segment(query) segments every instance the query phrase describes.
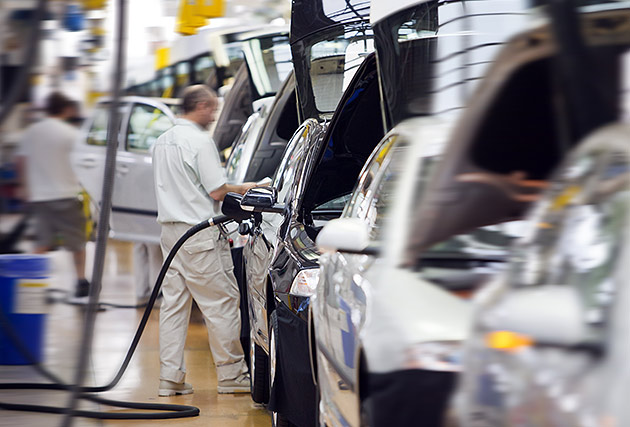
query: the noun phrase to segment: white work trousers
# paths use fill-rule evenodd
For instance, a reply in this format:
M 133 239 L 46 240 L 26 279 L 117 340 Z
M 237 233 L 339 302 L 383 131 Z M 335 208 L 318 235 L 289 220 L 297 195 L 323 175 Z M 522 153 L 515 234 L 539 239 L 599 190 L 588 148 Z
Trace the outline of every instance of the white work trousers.
M 160 245 L 151 243 L 134 243 L 133 248 L 133 268 L 136 291 L 136 297 L 138 302 L 145 302 L 151 295 L 158 275 L 162 265 L 163 259 Z
M 180 249 L 169 268 L 162 287 L 163 299 L 160 312 L 159 332 L 160 350 L 160 379 L 182 383 L 185 378 L 184 350 L 193 297 L 203 314 L 208 333 L 210 347 L 216 368 L 218 382 L 234 379 L 247 371 L 240 339 L 241 322 L 239 305 L 240 297 L 238 286 L 234 275 L 229 243 L 225 237 L 221 236 L 216 226 L 203 230 L 190 238 Z M 176 242 L 191 226 L 183 223 L 162 223 L 161 242 L 164 260 Z

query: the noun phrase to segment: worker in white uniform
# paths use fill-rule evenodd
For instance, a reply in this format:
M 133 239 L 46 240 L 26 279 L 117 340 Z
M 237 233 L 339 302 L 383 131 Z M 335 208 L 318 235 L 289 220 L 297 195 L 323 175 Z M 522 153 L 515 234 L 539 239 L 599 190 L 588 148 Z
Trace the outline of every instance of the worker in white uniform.
M 160 347 L 160 375 L 159 396 L 193 393 L 192 386 L 185 382 L 184 348 L 193 298 L 201 310 L 208 330 L 209 342 L 217 373 L 219 393 L 237 393 L 250 391 L 250 382 L 240 340 L 239 290 L 234 274 L 228 238 L 216 227 L 210 227 L 191 237 L 177 253 L 166 276 L 162 289 L 163 299 L 160 311 L 159 333 Z M 161 248 L 165 258 L 178 239 L 193 225 L 220 214 L 219 204 L 228 192 L 244 193 L 256 183 L 236 185 L 227 184 L 225 171 L 221 165 L 218 151 L 206 129 L 214 120 L 218 101 L 213 92 L 203 84 L 187 87 L 182 96 L 182 117 L 178 118 L 174 126 L 159 137 L 153 149 L 154 178 L 158 205 L 158 221 L 161 225 Z

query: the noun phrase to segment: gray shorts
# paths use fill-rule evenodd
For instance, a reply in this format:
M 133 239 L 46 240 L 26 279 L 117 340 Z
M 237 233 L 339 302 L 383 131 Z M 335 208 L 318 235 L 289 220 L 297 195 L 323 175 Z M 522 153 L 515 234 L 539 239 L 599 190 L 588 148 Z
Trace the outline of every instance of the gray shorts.
M 63 247 L 74 252 L 85 249 L 86 235 L 86 219 L 84 215 L 81 200 L 74 199 L 65 199 L 31 203 L 30 207 L 36 221 L 36 239 L 39 246 L 51 248 L 58 247 Z

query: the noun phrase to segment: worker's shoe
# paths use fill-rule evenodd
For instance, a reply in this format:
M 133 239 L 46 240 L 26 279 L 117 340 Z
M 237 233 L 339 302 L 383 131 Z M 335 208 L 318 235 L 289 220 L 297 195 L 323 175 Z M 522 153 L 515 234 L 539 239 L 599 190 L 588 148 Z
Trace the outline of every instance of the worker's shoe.
M 86 279 L 79 279 L 76 286 L 75 293 L 75 297 L 79 298 L 88 296 L 89 292 L 90 284 Z
M 162 396 L 185 395 L 193 393 L 193 389 L 190 383 L 178 383 L 166 380 L 160 380 L 158 395 Z
M 250 379 L 249 374 L 242 374 L 235 379 L 219 381 L 218 383 L 217 390 L 219 394 L 242 393 L 250 393 Z

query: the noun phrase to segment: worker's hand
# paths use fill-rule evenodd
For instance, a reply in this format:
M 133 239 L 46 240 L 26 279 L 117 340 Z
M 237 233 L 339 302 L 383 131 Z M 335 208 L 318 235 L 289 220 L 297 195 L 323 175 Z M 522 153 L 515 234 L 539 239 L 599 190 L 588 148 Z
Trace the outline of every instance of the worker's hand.
M 548 187 L 549 183 L 543 180 L 528 180 L 525 172 L 519 171 L 515 171 L 508 174 L 502 174 L 486 172 L 477 172 L 460 174 L 456 176 L 456 180 L 460 182 L 471 182 L 487 184 L 496 187 L 504 192 L 511 198 L 516 201 L 523 202 L 532 202 L 537 200 L 541 197 L 539 192 L 531 193 L 524 193 L 523 191 L 531 191 L 542 190 Z
M 250 189 L 258 186 L 257 183 L 253 182 L 246 182 L 242 184 L 241 185 L 241 191 L 239 191 L 240 194 L 244 194 Z

